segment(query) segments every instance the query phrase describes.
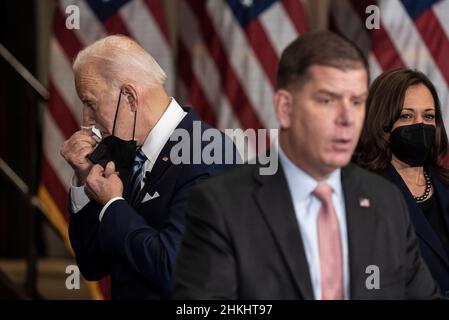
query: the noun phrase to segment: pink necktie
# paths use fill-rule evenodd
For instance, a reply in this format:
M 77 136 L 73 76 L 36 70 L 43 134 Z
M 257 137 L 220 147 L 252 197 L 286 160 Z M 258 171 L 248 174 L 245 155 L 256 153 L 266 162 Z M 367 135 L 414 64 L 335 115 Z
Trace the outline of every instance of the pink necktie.
M 343 287 L 342 257 L 339 224 L 335 209 L 332 203 L 332 190 L 330 186 L 326 184 L 322 184 L 317 186 L 313 193 L 321 202 L 321 206 L 318 218 L 318 233 L 319 249 L 321 276 L 321 296 L 322 300 L 340 300 L 344 298 Z

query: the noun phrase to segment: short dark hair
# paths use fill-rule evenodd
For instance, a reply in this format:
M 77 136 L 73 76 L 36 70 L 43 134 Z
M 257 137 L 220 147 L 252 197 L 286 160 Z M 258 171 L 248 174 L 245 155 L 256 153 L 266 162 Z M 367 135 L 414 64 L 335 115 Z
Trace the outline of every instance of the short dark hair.
M 305 33 L 300 36 L 294 41 L 283 51 L 279 64 L 277 74 L 277 87 L 284 90 L 292 85 L 301 85 L 307 79 L 309 67 L 313 65 L 321 65 L 334 67 L 342 70 L 351 69 L 365 68 L 368 75 L 368 63 L 362 51 L 353 43 L 349 40 L 341 36 L 329 31 L 316 31 Z
M 405 68 L 400 68 L 383 73 L 373 82 L 370 88 L 366 104 L 366 117 L 360 140 L 355 152 L 353 159 L 359 165 L 373 171 L 381 171 L 385 169 L 392 159 L 392 155 L 389 141 L 386 137 L 386 133 L 391 132 L 394 124 L 400 117 L 404 102 L 406 92 L 409 87 L 420 84 L 425 85 L 432 95 L 435 106 L 435 120 L 436 124 L 435 141 L 433 156 L 428 164 L 436 170 L 444 181 L 449 182 L 449 176 L 447 170 L 439 165 L 439 160 L 446 155 L 448 148 L 448 140 L 442 117 L 441 107 L 437 92 L 433 84 L 424 73 L 418 71 Z

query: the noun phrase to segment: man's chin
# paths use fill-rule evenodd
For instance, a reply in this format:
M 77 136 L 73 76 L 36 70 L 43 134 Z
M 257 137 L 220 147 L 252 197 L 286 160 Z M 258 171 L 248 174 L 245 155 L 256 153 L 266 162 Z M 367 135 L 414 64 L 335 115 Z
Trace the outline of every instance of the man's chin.
M 334 169 L 334 170 L 340 168 L 347 166 L 350 162 L 351 160 L 352 154 L 344 154 L 333 157 L 330 161 L 327 162 L 328 166 Z

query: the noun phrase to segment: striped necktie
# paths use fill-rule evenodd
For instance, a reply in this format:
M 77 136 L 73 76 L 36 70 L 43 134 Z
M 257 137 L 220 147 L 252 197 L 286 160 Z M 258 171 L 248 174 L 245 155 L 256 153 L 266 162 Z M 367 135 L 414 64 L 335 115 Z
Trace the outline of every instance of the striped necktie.
M 143 165 L 147 159 L 141 148 L 137 148 L 136 154 L 134 158 L 134 163 L 132 168 L 132 172 L 131 179 L 129 185 L 131 188 L 131 190 L 129 198 L 129 203 L 133 203 L 135 199 L 141 188 L 142 174 L 143 176 L 142 167 Z

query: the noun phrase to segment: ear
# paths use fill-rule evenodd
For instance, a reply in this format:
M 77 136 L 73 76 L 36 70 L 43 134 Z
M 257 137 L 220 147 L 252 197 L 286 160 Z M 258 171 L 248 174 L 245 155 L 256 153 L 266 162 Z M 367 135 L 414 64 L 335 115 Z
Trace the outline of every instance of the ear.
M 123 85 L 121 89 L 122 93 L 126 98 L 127 103 L 129 106 L 131 111 L 133 112 L 137 111 L 138 101 L 138 96 L 137 91 L 134 85 L 130 84 L 125 84 L 127 85 Z
M 288 129 L 291 124 L 291 118 L 293 99 L 292 95 L 288 90 L 280 89 L 276 91 L 273 99 L 275 108 L 275 112 L 281 129 Z

